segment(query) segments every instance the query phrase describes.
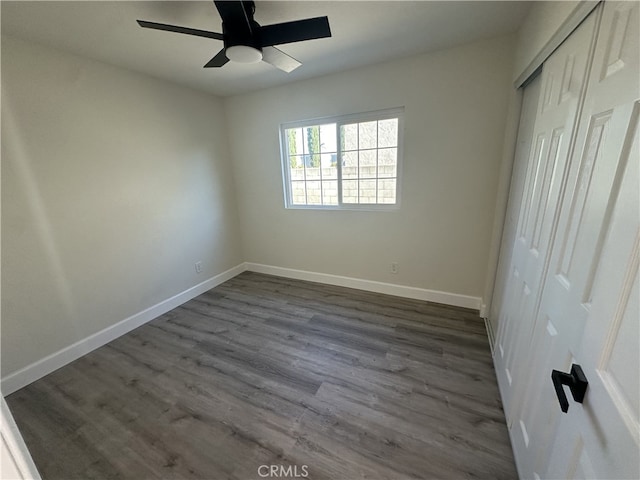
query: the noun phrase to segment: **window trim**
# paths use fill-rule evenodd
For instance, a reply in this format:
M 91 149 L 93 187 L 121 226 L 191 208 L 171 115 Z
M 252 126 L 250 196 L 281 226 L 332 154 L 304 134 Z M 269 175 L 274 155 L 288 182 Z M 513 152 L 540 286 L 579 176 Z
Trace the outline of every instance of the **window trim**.
M 281 123 L 279 127 L 281 165 L 283 181 L 283 188 L 285 209 L 318 210 L 345 210 L 368 211 L 390 211 L 399 210 L 401 203 L 401 187 L 403 156 L 404 116 L 404 106 L 392 108 L 351 114 L 322 117 L 297 121 Z M 383 120 L 397 117 L 398 121 L 397 155 L 396 176 L 396 200 L 395 204 L 371 203 L 366 204 L 342 203 L 342 154 L 340 138 L 341 125 Z M 336 123 L 337 167 L 338 205 L 300 204 L 294 204 L 292 197 L 287 138 L 285 130 L 320 125 Z

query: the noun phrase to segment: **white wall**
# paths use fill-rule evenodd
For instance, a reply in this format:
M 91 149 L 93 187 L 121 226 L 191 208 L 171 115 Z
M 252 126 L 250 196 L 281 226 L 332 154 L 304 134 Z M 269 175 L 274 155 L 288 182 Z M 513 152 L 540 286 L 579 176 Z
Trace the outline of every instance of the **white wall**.
M 2 377 L 191 287 L 241 262 L 239 229 L 223 110 L 219 99 L 93 61 L 3 36 L 2 44 Z M 202 260 L 203 272 L 197 275 L 193 264 Z
M 483 293 L 510 88 L 514 37 L 507 36 L 460 47 L 295 83 L 225 100 L 238 195 L 245 260 L 257 263 L 385 282 L 478 297 Z M 404 161 L 401 187 L 402 207 L 394 212 L 316 211 L 288 210 L 284 208 L 279 150 L 278 129 L 281 122 L 366 111 L 405 105 Z M 390 274 L 390 262 L 399 262 L 399 274 Z

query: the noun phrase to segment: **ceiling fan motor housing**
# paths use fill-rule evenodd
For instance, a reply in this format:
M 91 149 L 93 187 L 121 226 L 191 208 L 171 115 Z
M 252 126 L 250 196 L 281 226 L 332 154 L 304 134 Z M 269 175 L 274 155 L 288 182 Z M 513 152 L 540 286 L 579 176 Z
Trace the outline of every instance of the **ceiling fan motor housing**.
M 251 47 L 262 52 L 260 33 L 260 27 L 258 23 L 251 19 L 248 24 L 245 22 L 223 22 L 222 26 L 224 43 L 225 49 L 235 46 L 246 46 Z

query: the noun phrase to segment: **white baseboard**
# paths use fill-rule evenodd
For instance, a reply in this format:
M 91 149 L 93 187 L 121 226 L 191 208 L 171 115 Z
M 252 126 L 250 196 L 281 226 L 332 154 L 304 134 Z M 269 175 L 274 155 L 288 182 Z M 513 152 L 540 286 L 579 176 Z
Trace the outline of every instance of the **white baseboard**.
M 245 270 L 295 279 L 346 287 L 402 297 L 438 303 L 479 310 L 481 306 L 481 298 L 477 297 L 400 285 L 329 274 L 285 268 L 248 262 L 245 264 Z
M 41 480 L 41 477 L 19 430 L 4 398 L 5 397 L 1 397 L 0 424 L 0 431 L 2 439 L 2 444 L 0 458 L 0 463 L 2 467 L 2 478 L 10 479 Z
M 186 290 L 104 329 L 88 337 L 58 351 L 1 379 L 0 388 L 3 396 L 8 395 L 94 350 L 119 337 L 165 313 L 193 298 L 236 276 L 245 270 L 245 264 L 239 264 Z

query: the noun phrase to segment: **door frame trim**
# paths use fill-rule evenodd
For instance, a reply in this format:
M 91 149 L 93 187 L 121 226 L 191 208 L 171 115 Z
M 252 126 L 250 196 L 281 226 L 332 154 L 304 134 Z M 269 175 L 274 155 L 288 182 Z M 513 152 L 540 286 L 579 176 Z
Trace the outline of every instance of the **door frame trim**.
M 597 6 L 602 0 L 584 0 L 579 3 L 533 59 L 516 79 L 514 83 L 515 88 L 520 88 L 529 78 L 565 40 L 587 17 Z

